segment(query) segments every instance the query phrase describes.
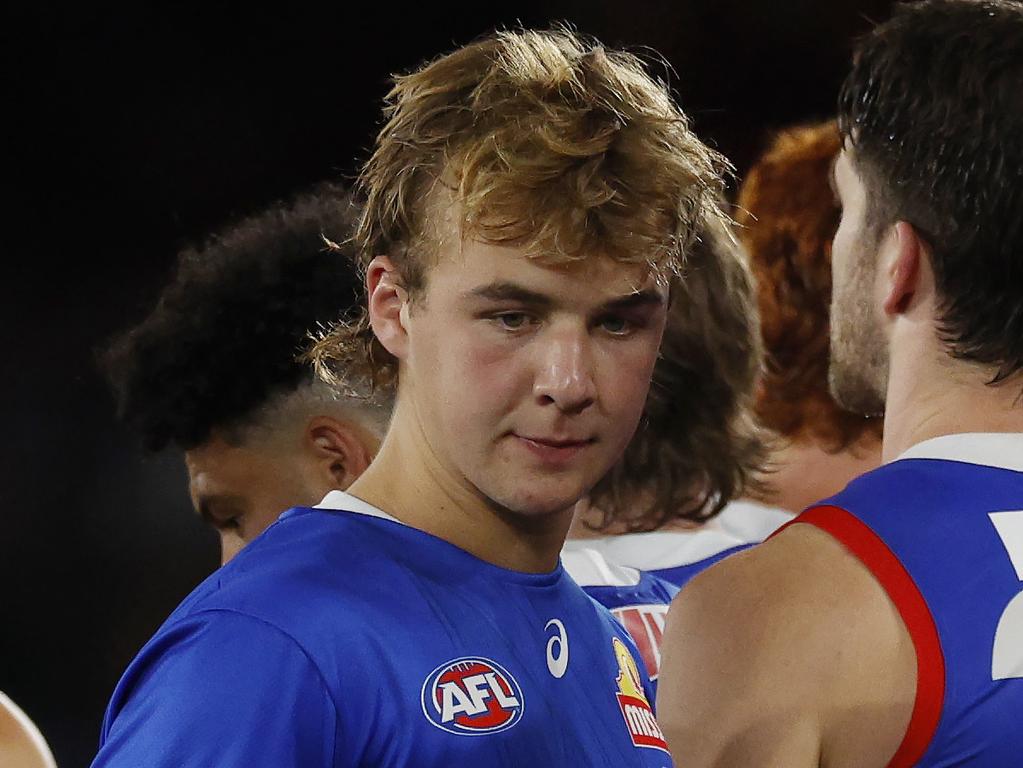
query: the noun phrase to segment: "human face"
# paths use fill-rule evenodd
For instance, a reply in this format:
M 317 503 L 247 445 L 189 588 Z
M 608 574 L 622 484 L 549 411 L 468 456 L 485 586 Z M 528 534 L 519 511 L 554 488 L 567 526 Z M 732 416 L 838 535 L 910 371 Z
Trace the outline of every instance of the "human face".
M 883 414 L 888 375 L 888 344 L 881 321 L 876 285 L 879 237 L 866 223 L 868 198 L 865 186 L 853 163 L 851 151 L 847 146 L 841 152 L 834 166 L 834 188 L 843 213 L 832 246 L 832 299 L 830 321 L 830 350 L 829 382 L 832 395 L 842 408 L 866 415 Z
M 282 512 L 292 507 L 315 505 L 321 501 L 326 491 L 310 481 L 310 473 L 297 464 L 303 460 L 299 452 L 274 451 L 264 444 L 247 444 L 235 445 L 216 435 L 205 443 L 187 452 L 185 458 L 190 480 L 190 493 L 195 509 L 205 521 L 215 528 L 220 538 L 222 563 L 226 563 L 277 519 Z
M 412 301 L 405 320 L 408 344 L 400 370 L 399 405 L 394 419 L 414 420 L 435 466 L 448 478 L 494 507 L 519 515 L 535 516 L 567 510 L 608 471 L 622 453 L 641 417 L 665 322 L 667 290 L 655 280 L 646 266 L 626 265 L 598 255 L 567 266 L 549 267 L 527 258 L 521 250 L 471 240 L 444 248 L 428 274 L 426 288 Z

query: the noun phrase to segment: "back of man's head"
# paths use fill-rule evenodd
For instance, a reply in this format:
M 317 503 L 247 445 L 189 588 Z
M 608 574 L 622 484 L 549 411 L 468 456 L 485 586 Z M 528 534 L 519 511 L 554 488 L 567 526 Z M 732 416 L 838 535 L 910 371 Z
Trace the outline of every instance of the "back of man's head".
M 350 255 L 354 210 L 348 195 L 340 188 L 326 185 L 287 204 L 277 204 L 212 236 L 202 246 L 181 252 L 177 276 L 164 290 L 152 314 L 113 343 L 103 362 L 117 392 L 119 416 L 140 432 L 147 446 L 153 450 L 172 444 L 184 450 L 194 507 L 220 534 L 223 561 L 228 560 L 290 507 L 317 504 L 329 491 L 346 488 L 365 470 L 378 448 L 389 417 L 391 403 L 385 394 L 361 396 L 352 391 L 338 392 L 316 379 L 310 367 L 299 360 L 314 331 L 352 314 L 361 303 L 361 281 Z
M 990 367 L 998 381 L 1023 368 L 1023 204 L 1023 4 L 1006 0 L 926 0 L 898 8 L 891 20 L 877 27 L 858 47 L 852 70 L 842 88 L 839 104 L 839 125 L 870 196 L 867 214 L 868 232 L 879 238 L 895 221 L 908 221 L 929 246 L 939 300 L 941 337 L 954 357 Z
M 346 192 L 337 186 L 324 185 L 288 204 L 277 204 L 218 232 L 201 245 L 182 251 L 175 279 L 163 290 L 156 307 L 144 321 L 122 335 L 104 355 L 105 368 L 117 393 L 119 417 L 140 432 L 148 448 L 157 450 L 171 443 L 186 451 L 208 441 L 214 431 L 237 442 L 254 426 L 274 421 L 290 406 L 301 408 L 316 399 L 333 409 L 334 395 L 316 381 L 309 367 L 297 359 L 314 330 L 351 314 L 361 304 L 361 281 L 349 253 L 352 227 L 357 211 Z M 367 411 L 367 423 L 386 421 L 386 414 L 377 402 L 354 400 L 346 404 Z

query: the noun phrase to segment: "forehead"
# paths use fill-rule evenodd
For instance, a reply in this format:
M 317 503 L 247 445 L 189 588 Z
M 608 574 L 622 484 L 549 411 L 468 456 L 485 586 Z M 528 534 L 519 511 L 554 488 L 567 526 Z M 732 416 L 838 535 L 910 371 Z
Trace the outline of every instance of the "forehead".
M 440 251 L 427 279 L 428 293 L 466 294 L 488 284 L 513 284 L 579 306 L 593 305 L 615 300 L 638 292 L 652 289 L 667 296 L 667 282 L 648 265 L 620 262 L 602 254 L 594 254 L 583 259 L 561 264 L 551 264 L 529 256 L 520 248 L 469 239 Z
M 526 249 L 515 244 L 500 244 L 473 237 L 464 224 L 462 206 L 447 187 L 439 186 L 430 193 L 428 200 L 428 225 L 423 235 L 430 241 L 428 250 L 432 256 L 425 263 L 427 288 L 436 283 L 467 288 L 494 281 L 531 281 L 544 284 L 548 290 L 594 296 L 602 294 L 609 299 L 661 285 L 666 296 L 667 276 L 653 271 L 646 262 L 630 263 L 614 259 L 602 253 L 585 254 L 583 258 L 558 263 L 526 254 Z
M 221 436 L 215 435 L 204 443 L 185 452 L 184 459 L 189 476 L 190 490 L 193 496 L 222 492 L 224 488 L 242 485 L 249 481 L 252 475 L 261 471 L 263 463 L 261 456 L 251 448 L 244 445 L 233 445 Z

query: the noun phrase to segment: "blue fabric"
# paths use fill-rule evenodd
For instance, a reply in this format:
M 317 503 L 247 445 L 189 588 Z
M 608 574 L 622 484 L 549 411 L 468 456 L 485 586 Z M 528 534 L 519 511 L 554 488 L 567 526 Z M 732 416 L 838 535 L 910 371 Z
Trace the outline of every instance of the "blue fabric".
M 621 626 L 559 568 L 548 574 L 525 574 L 498 568 L 426 533 L 386 520 L 355 513 L 301 508 L 289 512 L 188 596 L 131 664 L 116 689 L 105 717 L 96 768 L 234 766 L 275 768 L 333 766 L 440 768 L 450 766 L 671 766 L 643 704 L 653 698 L 644 672 L 634 673 L 639 655 Z
M 1023 764 L 1023 678 L 992 680 L 992 658 L 995 633 L 1004 612 L 1023 587 L 989 513 L 1023 510 L 1023 473 L 956 461 L 929 459 L 907 459 L 891 463 L 852 482 L 844 491 L 820 504 L 840 507 L 860 520 L 876 533 L 909 573 L 925 601 L 937 628 L 945 665 L 945 695 L 939 725 L 919 766 L 926 768 L 945 766 L 1006 766 Z
M 679 590 L 677 586 L 651 573 L 642 572 L 638 584 L 623 586 L 595 585 L 583 585 L 584 591 L 611 611 L 612 615 L 623 625 L 633 639 L 646 668 L 655 696 L 661 658 L 661 646 L 665 619 L 670 603 Z

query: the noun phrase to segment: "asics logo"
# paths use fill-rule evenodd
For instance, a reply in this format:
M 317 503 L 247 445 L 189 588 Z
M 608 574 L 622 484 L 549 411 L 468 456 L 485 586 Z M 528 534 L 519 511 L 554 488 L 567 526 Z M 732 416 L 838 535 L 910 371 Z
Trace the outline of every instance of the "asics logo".
M 545 626 L 545 632 L 554 629 L 554 634 L 549 637 L 546 646 L 546 659 L 549 672 L 554 678 L 559 679 L 566 673 L 569 661 L 569 648 L 567 634 L 564 624 L 558 619 L 550 619 Z

